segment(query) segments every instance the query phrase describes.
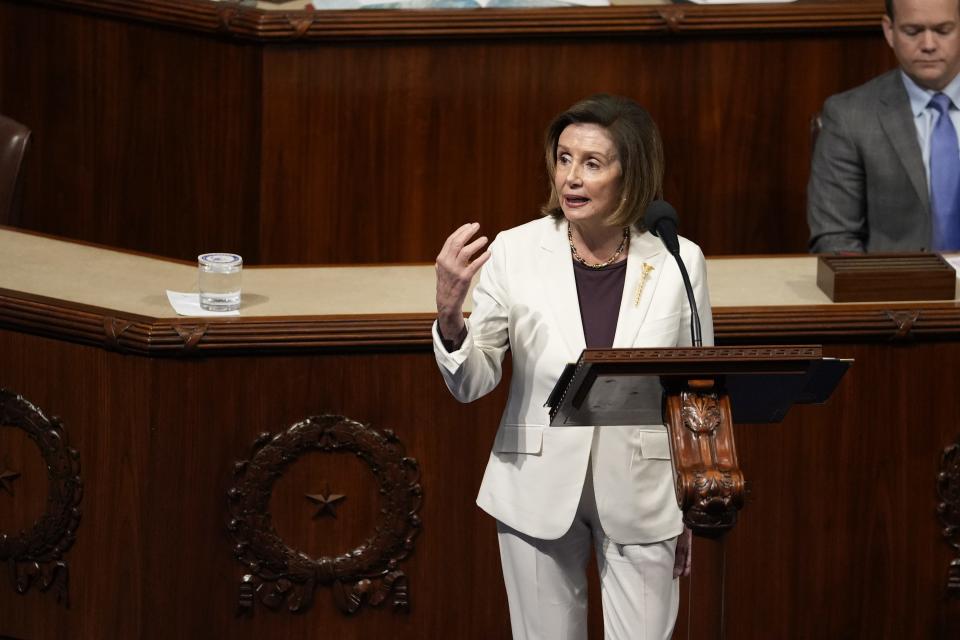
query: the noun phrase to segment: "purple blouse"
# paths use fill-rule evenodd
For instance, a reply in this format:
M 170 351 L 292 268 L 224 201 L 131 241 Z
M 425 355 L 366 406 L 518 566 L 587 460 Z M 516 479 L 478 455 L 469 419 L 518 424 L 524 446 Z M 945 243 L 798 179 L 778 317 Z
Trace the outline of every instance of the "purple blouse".
M 614 340 L 625 280 L 627 260 L 623 260 L 612 265 L 598 269 L 589 268 L 574 260 L 574 273 L 585 340 L 587 348 L 611 348 Z

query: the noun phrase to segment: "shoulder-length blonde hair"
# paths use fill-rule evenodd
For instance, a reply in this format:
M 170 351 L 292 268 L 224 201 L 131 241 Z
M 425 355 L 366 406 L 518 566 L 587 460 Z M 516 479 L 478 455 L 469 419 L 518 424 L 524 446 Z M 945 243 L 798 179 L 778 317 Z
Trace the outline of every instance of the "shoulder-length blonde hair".
M 603 127 L 610 136 L 616 148 L 622 171 L 621 194 L 620 204 L 606 221 L 613 226 L 634 226 L 643 231 L 643 217 L 647 207 L 653 200 L 661 197 L 664 171 L 664 158 L 661 138 L 657 127 L 649 113 L 632 99 L 599 93 L 575 104 L 555 118 L 546 130 L 545 157 L 550 187 L 549 201 L 540 209 L 542 213 L 558 219 L 564 218 L 554 180 L 556 168 L 558 140 L 562 132 L 571 124 L 595 124 Z

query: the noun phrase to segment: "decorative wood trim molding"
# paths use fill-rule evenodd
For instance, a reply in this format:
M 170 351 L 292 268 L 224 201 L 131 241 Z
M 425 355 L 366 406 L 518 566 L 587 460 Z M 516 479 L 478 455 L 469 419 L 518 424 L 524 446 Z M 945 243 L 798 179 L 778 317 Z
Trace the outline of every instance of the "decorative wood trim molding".
M 422 501 L 418 462 L 404 454 L 404 447 L 391 430 L 381 431 L 341 416 L 325 415 L 306 419 L 275 435 L 264 432 L 254 443 L 251 458 L 235 464 L 236 483 L 228 492 L 231 520 L 228 527 L 236 542 L 235 557 L 251 571 L 242 577 L 239 598 L 239 613 L 252 614 L 255 598 L 274 610 L 285 604 L 292 613 L 310 609 L 317 585 L 332 586 L 334 602 L 343 613 L 354 613 L 366 602 L 375 607 L 391 597 L 395 609 L 408 610 L 407 578 L 398 564 L 412 552 L 421 523 L 417 514 Z M 289 547 L 275 532 L 269 508 L 274 483 L 302 456 L 313 451 L 354 453 L 369 466 L 378 482 L 382 508 L 372 536 L 338 556 L 314 557 Z
M 25 432 L 37 446 L 47 468 L 49 489 L 45 512 L 29 529 L 18 534 L 0 532 L 0 563 L 10 567 L 14 589 L 24 595 L 35 582 L 44 593 L 53 587 L 58 602 L 69 608 L 69 566 L 63 556 L 73 543 L 81 515 L 80 506 L 82 487 L 78 452 L 70 447 L 67 434 L 58 418 L 48 419 L 35 405 L 9 389 L 0 389 L 0 427 L 18 428 Z
M 714 6 L 682 5 L 648 6 L 577 7 L 550 9 L 419 10 L 294 11 L 268 10 L 243 6 L 237 3 L 186 0 L 18 0 L 35 4 L 62 7 L 93 14 L 128 19 L 198 32 L 229 35 L 234 37 L 265 42 L 298 40 L 321 41 L 364 39 L 407 39 L 513 37 L 545 37 L 570 34 L 582 36 L 637 35 L 683 35 L 707 32 L 726 33 L 760 31 L 823 32 L 827 30 L 849 30 L 878 31 L 882 12 L 880 5 L 863 2 Z
M 431 344 L 430 328 L 435 317 L 431 314 L 407 314 L 352 316 L 242 317 L 206 320 L 200 324 L 196 318 L 156 319 L 55 300 L 0 290 L 0 328 L 102 347 L 126 353 L 155 356 L 177 356 L 210 353 L 240 353 L 369 348 L 426 348 Z M 716 341 L 721 345 L 829 343 L 833 342 L 911 340 L 960 336 L 960 305 L 950 303 L 926 303 L 831 305 L 813 307 L 713 308 Z
M 774 341 L 802 342 L 812 340 L 819 342 L 891 340 L 917 339 L 955 335 L 960 334 L 960 306 L 953 302 L 905 303 L 839 305 L 829 305 L 809 307 L 733 308 L 713 308 L 716 340 L 725 344 L 768 343 Z
M 701 363 L 715 361 L 730 361 L 735 360 L 752 362 L 763 361 L 776 361 L 795 360 L 805 362 L 812 358 L 819 358 L 822 354 L 819 346 L 778 345 L 771 347 L 767 346 L 753 347 L 688 347 L 681 349 L 667 348 L 618 349 L 592 350 L 589 360 L 594 363 L 608 361 L 631 360 L 637 358 L 636 351 L 642 351 L 644 359 L 674 363 Z

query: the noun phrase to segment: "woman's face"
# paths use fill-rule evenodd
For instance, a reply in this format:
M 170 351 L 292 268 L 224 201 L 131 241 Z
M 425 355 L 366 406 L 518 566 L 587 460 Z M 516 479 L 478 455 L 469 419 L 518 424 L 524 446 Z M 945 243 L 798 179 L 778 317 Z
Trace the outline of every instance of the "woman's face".
M 602 221 L 617 209 L 621 193 L 622 169 L 614 143 L 605 128 L 597 124 L 576 123 L 568 126 L 563 130 L 558 140 L 554 184 L 560 199 L 561 209 L 569 222 L 595 224 Z

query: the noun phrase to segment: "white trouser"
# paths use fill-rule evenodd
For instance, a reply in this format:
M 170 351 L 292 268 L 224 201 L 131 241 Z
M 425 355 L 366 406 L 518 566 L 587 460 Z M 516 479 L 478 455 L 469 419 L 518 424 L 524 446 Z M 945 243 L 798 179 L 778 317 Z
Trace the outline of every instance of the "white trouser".
M 672 633 L 679 607 L 679 580 L 672 578 L 677 538 L 649 544 L 620 545 L 609 540 L 602 529 L 598 516 L 592 481 L 592 470 L 588 469 L 584 490 L 571 528 L 558 540 L 542 540 L 525 535 L 501 523 L 497 523 L 499 544 L 514 640 L 587 640 L 587 585 L 586 572 L 592 540 L 595 547 L 600 578 L 605 639 L 610 640 L 668 640 Z

